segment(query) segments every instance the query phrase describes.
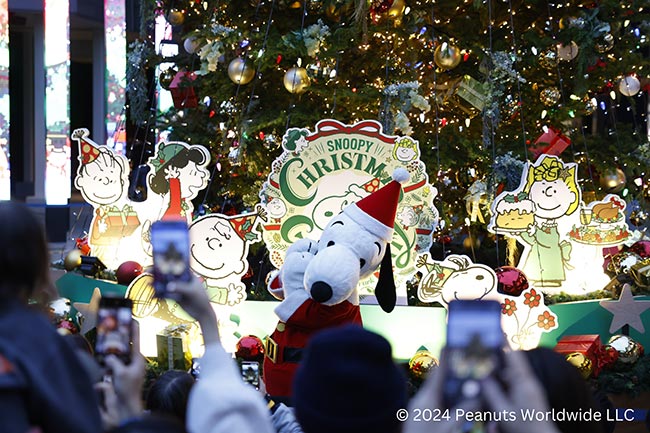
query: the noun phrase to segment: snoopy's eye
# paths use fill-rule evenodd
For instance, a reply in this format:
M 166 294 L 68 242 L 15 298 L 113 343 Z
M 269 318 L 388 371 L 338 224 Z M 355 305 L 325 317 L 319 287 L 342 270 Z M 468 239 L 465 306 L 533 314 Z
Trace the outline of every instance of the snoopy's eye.
M 484 276 L 482 275 L 477 275 L 476 278 L 478 280 L 483 280 L 484 278 Z
M 364 267 L 366 263 L 365 259 L 360 259 L 360 268 L 363 268 Z
M 335 245 L 335 242 L 334 241 L 330 241 L 327 243 L 327 247 L 329 247 Z

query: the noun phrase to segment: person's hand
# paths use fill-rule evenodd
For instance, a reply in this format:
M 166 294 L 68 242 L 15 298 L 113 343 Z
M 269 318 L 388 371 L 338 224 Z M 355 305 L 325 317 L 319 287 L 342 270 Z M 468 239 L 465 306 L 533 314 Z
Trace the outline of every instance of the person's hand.
M 142 392 L 145 376 L 145 362 L 144 358 L 139 351 L 140 344 L 138 323 L 133 321 L 133 344 L 134 350 L 129 364 L 124 364 L 117 356 L 109 355 L 105 361 L 111 372 L 112 382 L 112 387 L 117 400 L 117 413 L 121 422 L 127 419 L 138 416 L 143 412 L 142 396 Z M 104 396 L 108 407 L 109 399 L 111 398 L 110 393 Z
M 199 322 L 202 331 L 205 345 L 219 340 L 217 325 L 217 319 L 202 281 L 193 275 L 191 281 L 187 282 L 176 281 L 168 283 L 168 298 L 176 300 L 182 308 Z
M 457 413 L 477 411 L 480 407 L 480 402 L 476 400 L 468 400 L 460 403 L 452 409 L 444 409 L 442 402 L 442 394 L 445 376 L 443 367 L 439 367 L 429 373 L 428 377 L 417 393 L 410 402 L 407 412 L 402 411 L 397 413 L 398 419 L 405 419 L 405 414 L 409 417 L 404 423 L 402 433 L 429 433 L 433 431 L 437 433 L 449 433 L 462 431 L 466 420 Z M 441 365 L 448 361 L 441 358 Z
M 106 432 L 120 425 L 121 419 L 119 404 L 112 382 L 103 381 L 95 384 L 94 388 L 97 393 L 101 395 L 101 399 L 99 409 L 103 427 Z
M 553 421 L 538 421 L 532 422 L 523 420 L 522 411 L 545 412 L 549 410 L 545 392 L 531 368 L 523 352 L 519 351 L 505 352 L 505 367 L 501 373 L 504 380 L 509 386 L 508 390 L 504 390 L 492 376 L 483 382 L 482 389 L 484 400 L 492 412 L 499 412 L 504 411 L 515 414 L 516 419 L 510 419 L 506 422 L 500 423 L 501 433 L 518 433 L 524 431 L 531 433 L 559 433 Z

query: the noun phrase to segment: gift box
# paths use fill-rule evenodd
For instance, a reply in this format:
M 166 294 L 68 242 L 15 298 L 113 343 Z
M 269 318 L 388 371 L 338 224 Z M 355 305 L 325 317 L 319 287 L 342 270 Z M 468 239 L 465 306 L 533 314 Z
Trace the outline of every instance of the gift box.
M 187 371 L 191 366 L 191 357 L 189 358 L 190 362 L 188 362 L 188 352 L 183 340 L 183 338 L 179 337 L 160 335 L 156 335 L 157 351 L 157 358 L 160 366 L 168 370 L 180 370 Z
M 539 155 L 544 154 L 558 156 L 571 144 L 571 140 L 553 128 L 548 128 L 548 130 L 537 138 L 535 145 L 529 148 L 529 149 L 533 154 L 536 159 Z
M 477 110 L 482 111 L 486 103 L 487 95 L 484 84 L 466 74 L 457 84 L 455 95 L 456 95 L 456 102 L 459 108 L 460 108 L 468 114 L 476 114 Z
M 104 220 L 107 226 L 106 232 L 102 233 L 102 236 L 107 238 L 116 237 L 120 238 L 130 236 L 140 224 L 140 222 L 137 214 L 133 209 L 133 208 L 127 205 L 122 210 L 115 208 L 111 208 L 106 214 Z
M 573 353 L 581 353 L 591 361 L 594 377 L 597 377 L 604 365 L 603 355 L 607 352 L 606 351 L 601 342 L 599 334 L 590 334 L 588 335 L 581 335 L 563 336 L 558 342 L 554 349 L 556 352 L 566 356 Z
M 631 267 L 629 272 L 635 284 L 641 287 L 645 287 L 646 288 L 650 287 L 650 258 L 648 258 L 638 262 Z
M 169 89 L 172 94 L 173 101 L 175 108 L 179 109 L 186 108 L 193 108 L 198 106 L 198 99 L 192 83 L 196 78 L 196 74 L 185 71 L 179 71 L 175 76 L 170 85 Z
M 162 334 L 156 335 L 157 351 L 157 356 L 160 366 L 169 370 L 173 369 L 188 371 L 192 364 L 192 357 L 189 348 L 189 337 L 190 325 L 186 324 L 172 324 L 163 329 Z

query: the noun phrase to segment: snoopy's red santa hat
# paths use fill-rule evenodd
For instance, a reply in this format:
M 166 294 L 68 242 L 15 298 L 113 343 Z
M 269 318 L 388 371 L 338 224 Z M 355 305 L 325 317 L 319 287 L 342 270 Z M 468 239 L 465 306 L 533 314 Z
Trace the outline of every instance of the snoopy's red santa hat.
M 393 233 L 394 224 L 401 188 L 401 184 L 407 182 L 410 176 L 406 169 L 400 167 L 395 169 L 392 176 L 393 180 L 378 190 L 361 200 L 346 207 L 343 212 L 353 220 L 374 235 L 390 243 Z

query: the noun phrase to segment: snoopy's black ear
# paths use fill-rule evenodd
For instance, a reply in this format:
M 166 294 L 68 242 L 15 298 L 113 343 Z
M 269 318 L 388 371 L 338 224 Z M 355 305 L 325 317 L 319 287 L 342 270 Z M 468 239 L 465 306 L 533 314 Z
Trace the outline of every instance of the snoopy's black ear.
M 380 272 L 375 291 L 375 295 L 380 306 L 385 312 L 391 312 L 394 308 L 396 304 L 396 288 L 394 280 L 392 265 L 392 257 L 390 249 L 390 244 L 387 244 L 386 250 L 380 266 Z

